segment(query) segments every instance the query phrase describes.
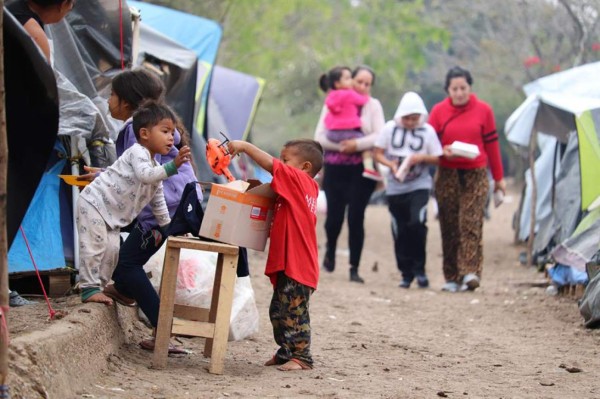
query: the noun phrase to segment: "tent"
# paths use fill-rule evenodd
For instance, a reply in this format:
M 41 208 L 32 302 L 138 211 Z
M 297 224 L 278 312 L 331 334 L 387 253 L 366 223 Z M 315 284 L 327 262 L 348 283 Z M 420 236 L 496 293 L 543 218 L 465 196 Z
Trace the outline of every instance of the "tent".
M 265 83 L 263 79 L 252 76 L 217 65 L 214 69 L 209 94 L 207 108 L 208 117 L 207 130 L 207 137 L 221 139 L 220 132 L 224 132 L 232 140 L 246 140 L 257 109 L 259 100 Z
M 597 251 L 600 240 L 592 233 L 598 213 L 594 211 L 600 204 L 600 83 L 596 78 L 600 72 L 600 63 L 593 63 L 541 78 L 525 86 L 524 90 L 528 97 L 506 122 L 506 133 L 509 141 L 522 149 L 528 149 L 532 133 L 536 135 L 536 147 L 538 154 L 535 164 L 535 177 L 529 169 L 526 173 L 526 183 L 520 209 L 516 219 L 517 236 L 522 240 L 528 239 L 531 220 L 532 179 L 535 179 L 538 190 L 535 215 L 535 227 L 534 252 L 548 254 L 558 263 L 583 271 L 585 262 Z
M 198 71 L 196 89 L 196 104 L 192 140 L 192 150 L 196 164 L 205 162 L 205 139 L 211 138 L 223 139 L 219 132 L 223 132 L 231 139 L 247 139 L 265 83 L 263 79 L 232 70 L 215 64 L 215 60 L 222 33 L 221 27 L 214 21 L 167 8 L 138 1 L 129 0 L 128 4 L 139 9 L 144 23 L 182 46 L 195 52 L 198 58 Z M 218 181 L 225 178 L 217 178 L 211 171 L 205 172 L 203 167 L 196 174 L 201 181 Z M 238 160 L 234 160 L 231 166 L 235 175 L 244 175 L 243 170 L 238 164 Z
M 7 243 L 9 247 L 17 235 L 20 224 L 33 198 L 40 180 L 43 175 L 55 141 L 58 127 L 58 96 L 55 77 L 42 54 L 15 18 L 7 12 L 5 7 L 4 12 L 3 35 L 5 56 L 4 61 L 5 102 L 7 136 L 9 153 L 7 180 Z
M 109 118 L 106 100 L 109 94 L 110 80 L 126 65 L 143 65 L 161 73 L 167 88 L 166 99 L 182 117 L 192 136 L 197 176 L 201 180 L 212 180 L 213 176 L 204 158 L 206 104 L 210 75 L 221 36 L 221 29 L 215 22 L 187 14 L 135 1 L 123 2 L 122 10 L 116 0 L 94 0 L 87 2 L 77 2 L 72 12 L 60 23 L 46 26 L 47 32 L 54 43 L 54 63 L 56 79 L 43 59 L 35 70 L 44 72 L 43 63 L 48 70 L 46 82 L 50 100 L 61 99 L 58 133 L 59 141 L 53 148 L 57 130 L 44 146 L 45 156 L 38 152 L 22 159 L 28 161 L 29 170 L 40 169 L 29 185 L 34 203 L 27 208 L 31 200 L 23 201 L 24 195 L 9 203 L 8 215 L 16 214 L 14 234 L 17 238 L 9 249 L 9 273 L 33 270 L 25 242 L 15 233 L 20 222 L 24 227 L 40 271 L 61 268 L 77 259 L 77 247 L 73 230 L 73 222 L 71 189 L 59 181 L 57 174 L 69 172 L 70 167 L 77 169 L 82 161 L 77 157 L 68 162 L 71 153 L 78 155 L 88 164 L 102 166 L 110 164 L 114 159 L 114 140 L 120 124 Z M 248 131 L 260 93 L 259 89 L 247 91 L 253 96 L 235 114 L 245 124 L 244 133 Z M 119 20 L 127 21 L 131 19 L 128 4 L 139 5 L 143 15 L 143 22 L 135 33 L 129 23 L 119 24 Z M 40 53 L 18 22 L 14 29 L 19 33 L 21 44 L 30 47 L 28 57 L 33 60 Z M 10 116 L 9 125 L 31 123 L 25 115 Z M 172 36 L 159 31 L 147 23 L 153 21 Z M 237 73 L 241 83 L 246 77 L 256 83 L 258 79 Z M 27 99 L 28 94 L 38 92 L 22 90 L 20 98 Z M 46 130 L 31 128 L 31 131 L 45 132 L 53 125 L 46 123 Z M 22 81 L 14 80 L 15 84 L 28 88 Z M 224 122 L 229 124 L 230 114 L 225 113 Z M 175 38 L 186 38 L 187 46 Z M 223 109 L 230 109 L 225 98 Z M 8 182 L 21 182 L 17 177 Z M 19 207 L 24 208 L 20 213 L 14 212 Z M 60 94 L 52 96 L 52 89 Z M 31 76 L 36 76 L 35 72 L 29 70 Z M 139 32 L 139 40 L 133 39 Z

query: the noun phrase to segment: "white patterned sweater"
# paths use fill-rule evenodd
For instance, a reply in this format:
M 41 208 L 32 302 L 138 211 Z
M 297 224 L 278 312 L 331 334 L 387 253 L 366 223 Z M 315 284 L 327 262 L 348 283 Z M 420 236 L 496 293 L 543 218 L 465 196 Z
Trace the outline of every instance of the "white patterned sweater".
M 113 165 L 109 166 L 106 171 L 101 173 L 81 192 L 80 196 L 96 208 L 110 228 L 120 228 L 129 225 L 137 216 L 145 205 L 149 203 L 160 226 L 164 226 L 170 223 L 170 218 L 163 193 L 162 181 L 168 177 L 165 167 L 157 164 L 155 160 L 151 158 L 150 153 L 146 148 L 136 143 L 122 154 Z

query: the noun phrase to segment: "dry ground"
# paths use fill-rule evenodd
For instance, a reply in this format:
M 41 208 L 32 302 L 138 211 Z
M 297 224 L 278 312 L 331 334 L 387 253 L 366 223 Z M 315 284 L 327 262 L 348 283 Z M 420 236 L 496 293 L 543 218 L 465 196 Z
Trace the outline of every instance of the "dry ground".
M 315 370 L 285 373 L 262 365 L 275 351 L 267 313 L 271 290 L 268 279 L 262 275 L 265 254 L 251 253 L 251 273 L 260 315 L 260 332 L 252 339 L 229 343 L 224 375 L 211 375 L 206 370 L 208 362 L 201 355 L 203 339 L 180 339 L 183 344 L 194 351 L 193 355 L 170 358 L 168 369 L 159 371 L 148 368 L 152 354 L 139 349 L 134 341 L 149 332 L 140 327 L 133 332 L 135 339 L 110 358 L 108 369 L 98 376 L 96 383 L 77 393 L 77 398 L 206 398 L 245 397 L 414 398 L 600 398 L 599 357 L 600 331 L 584 330 L 575 300 L 545 296 L 543 286 L 544 276 L 533 269 L 520 266 L 517 261 L 520 248 L 513 245 L 510 223 L 518 199 L 513 194 L 512 201 L 492 212 L 492 219 L 485 224 L 484 240 L 485 264 L 482 285 L 475 293 L 442 293 L 441 250 L 438 223 L 430 217 L 427 268 L 431 283 L 431 289 L 398 289 L 400 277 L 395 267 L 387 208 L 370 205 L 366 217 L 367 236 L 361 269 L 366 285 L 348 282 L 346 236 L 341 237 L 337 260 L 338 270 L 331 274 L 322 274 L 319 289 L 310 300 Z M 11 332 L 17 335 L 46 326 L 44 304 L 14 310 L 11 319 Z M 74 310 L 75 298 L 55 305 Z M 320 241 L 323 237 L 321 216 L 318 230 Z

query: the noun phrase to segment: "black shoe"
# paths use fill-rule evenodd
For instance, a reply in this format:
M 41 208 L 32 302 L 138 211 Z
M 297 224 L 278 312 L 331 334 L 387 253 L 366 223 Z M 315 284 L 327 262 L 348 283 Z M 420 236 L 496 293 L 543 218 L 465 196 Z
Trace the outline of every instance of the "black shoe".
M 325 256 L 323 260 L 323 269 L 328 272 L 333 272 L 335 268 L 335 260 L 336 259 Z
M 402 280 L 400 284 L 399 285 L 400 289 L 401 288 L 407 289 L 410 288 L 411 282 L 406 280 Z
M 429 286 L 429 282 L 426 276 L 417 276 L 417 283 L 419 288 L 428 288 Z
M 364 283 L 364 281 L 358 274 L 358 270 L 355 268 L 351 268 L 350 271 L 350 280 L 351 282 Z

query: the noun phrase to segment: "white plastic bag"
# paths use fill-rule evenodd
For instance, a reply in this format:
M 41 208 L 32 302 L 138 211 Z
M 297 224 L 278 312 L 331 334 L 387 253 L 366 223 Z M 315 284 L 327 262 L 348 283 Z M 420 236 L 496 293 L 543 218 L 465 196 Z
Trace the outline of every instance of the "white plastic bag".
M 208 308 L 212 297 L 213 285 L 217 259 L 217 253 L 185 249 L 181 249 L 175 301 L 178 304 Z M 258 332 L 258 324 L 259 316 L 251 281 L 249 277 L 237 278 L 235 286 L 230 323 L 229 340 L 233 341 L 245 339 Z M 165 245 L 163 245 L 144 267 L 144 271 L 152 273 L 151 281 L 157 292 L 160 284 L 165 253 Z

